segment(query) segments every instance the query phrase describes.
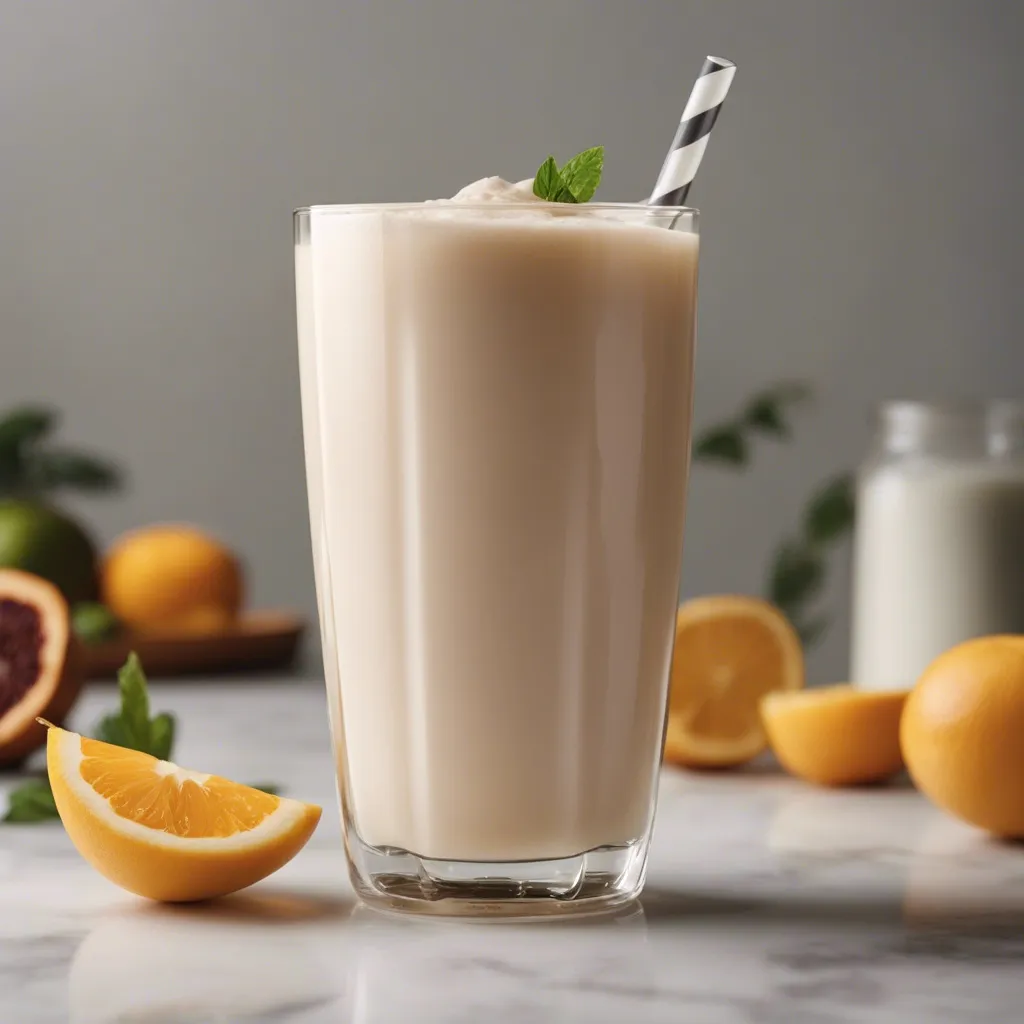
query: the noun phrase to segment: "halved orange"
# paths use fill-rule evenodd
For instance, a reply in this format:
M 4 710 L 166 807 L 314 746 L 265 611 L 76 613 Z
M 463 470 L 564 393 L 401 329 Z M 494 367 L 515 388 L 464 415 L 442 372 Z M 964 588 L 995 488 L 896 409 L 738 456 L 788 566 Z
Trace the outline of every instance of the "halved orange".
M 320 819 L 320 807 L 271 795 L 212 775 L 189 771 L 151 756 L 52 727 L 47 738 L 47 767 L 56 805 L 69 836 L 80 853 L 105 877 L 131 892 L 155 900 L 174 902 L 214 898 L 254 884 L 285 864 L 305 845 Z
M 855 785 L 881 781 L 898 773 L 903 765 L 900 749 L 900 719 L 909 691 L 868 691 L 838 685 L 793 693 L 772 693 L 761 702 L 762 715 L 773 752 L 786 770 L 806 781 L 825 786 Z
M 722 595 L 693 599 L 678 609 L 665 748 L 666 761 L 693 767 L 728 767 L 744 763 L 762 752 L 768 744 L 758 709 L 761 698 L 770 692 L 799 689 L 804 684 L 804 661 L 798 635 L 781 611 L 766 601 L 748 596 Z

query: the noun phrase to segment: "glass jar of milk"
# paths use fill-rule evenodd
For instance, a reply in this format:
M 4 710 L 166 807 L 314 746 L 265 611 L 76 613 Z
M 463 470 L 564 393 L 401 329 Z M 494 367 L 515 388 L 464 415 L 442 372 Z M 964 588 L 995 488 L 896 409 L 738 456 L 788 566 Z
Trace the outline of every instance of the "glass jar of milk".
M 1024 633 L 1024 405 L 1012 401 L 957 405 L 904 401 L 885 404 L 881 409 L 874 447 L 859 474 L 855 544 L 851 681 L 868 690 L 911 687 L 928 664 L 944 650 L 971 637 L 997 633 Z

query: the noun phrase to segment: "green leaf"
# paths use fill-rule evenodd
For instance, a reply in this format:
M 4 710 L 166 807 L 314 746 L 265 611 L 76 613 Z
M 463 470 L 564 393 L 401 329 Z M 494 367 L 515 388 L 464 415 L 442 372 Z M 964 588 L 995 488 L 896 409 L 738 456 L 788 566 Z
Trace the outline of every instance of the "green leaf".
M 14 494 L 23 484 L 23 468 L 19 453 L 15 451 L 5 453 L 0 451 L 0 495 Z
M 748 460 L 747 443 L 740 428 L 735 425 L 710 429 L 695 441 L 693 453 L 694 458 L 703 461 L 722 462 L 737 466 L 745 465 Z
M 804 531 L 809 541 L 814 544 L 828 544 L 846 535 L 853 528 L 855 516 L 855 496 L 854 481 L 851 475 L 843 475 L 830 482 L 814 495 L 805 513 Z
M 31 453 L 26 464 L 26 475 L 32 485 L 41 490 L 67 486 L 86 491 L 100 492 L 116 490 L 121 484 L 121 475 L 113 464 L 86 454 L 67 450 L 48 450 Z
M 824 561 L 816 552 L 798 543 L 785 543 L 779 548 L 770 571 L 768 594 L 769 600 L 793 618 L 795 610 L 819 591 L 824 581 Z
M 149 753 L 161 760 L 169 760 L 172 753 L 175 733 L 175 719 L 170 713 L 161 713 L 153 718 L 150 724 L 150 732 Z
M 121 698 L 121 712 L 120 716 L 124 733 L 130 742 L 123 744 L 133 749 L 149 753 L 150 737 L 149 703 L 147 681 L 139 657 L 135 652 L 131 652 L 125 664 L 118 672 L 118 679 Z
M 549 156 L 535 174 L 533 189 L 535 195 L 544 200 L 555 201 L 553 197 L 562 191 L 565 187 L 553 156 Z
M 271 783 L 260 783 L 258 784 L 249 784 L 251 788 L 270 795 L 275 796 L 280 795 L 283 789 L 279 785 Z
M 779 437 L 789 437 L 790 430 L 782 415 L 781 403 L 771 397 L 765 396 L 751 402 L 744 413 L 743 418 L 745 424 L 761 432 Z
M 110 714 L 103 717 L 97 724 L 94 730 L 95 738 L 104 742 L 123 747 L 132 747 L 131 739 L 126 731 L 120 714 Z
M 76 636 L 87 645 L 99 644 L 114 637 L 122 630 L 120 622 L 109 608 L 98 602 L 79 602 L 73 606 L 71 613 L 72 627 Z
M 121 702 L 120 713 L 105 716 L 98 724 L 95 731 L 96 738 L 106 742 L 147 753 L 162 760 L 170 760 L 173 749 L 176 722 L 170 713 L 161 713 L 151 719 L 147 682 L 140 660 L 136 653 L 132 652 L 118 674 Z
M 570 159 L 560 170 L 560 176 L 566 187 L 578 203 L 586 203 L 593 197 L 600 183 L 603 171 L 604 157 L 604 146 L 597 146 L 585 150 Z
M 30 780 L 9 793 L 8 809 L 2 820 L 11 823 L 31 823 L 59 818 L 49 781 L 46 777 Z
M 785 416 L 786 407 L 803 403 L 811 397 L 811 391 L 808 385 L 800 382 L 786 382 L 767 391 L 754 396 L 748 404 L 742 418 L 744 424 L 758 431 L 778 437 L 789 437 L 790 428 Z
M 541 198 L 551 202 L 576 203 L 576 199 L 564 180 L 553 157 L 549 156 L 547 160 L 541 165 L 534 178 L 534 194 Z
M 28 445 L 40 439 L 52 429 L 56 421 L 56 416 L 53 411 L 42 407 L 24 407 L 9 414 L 0 420 L 0 453 L 18 452 Z

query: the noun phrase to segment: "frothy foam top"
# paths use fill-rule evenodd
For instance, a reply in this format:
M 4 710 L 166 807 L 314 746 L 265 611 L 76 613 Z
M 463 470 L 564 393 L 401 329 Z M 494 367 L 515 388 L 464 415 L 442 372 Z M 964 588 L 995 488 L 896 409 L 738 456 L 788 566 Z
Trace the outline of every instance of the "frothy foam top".
M 533 193 L 534 179 L 530 178 L 514 183 L 507 181 L 497 175 L 480 179 L 467 185 L 457 192 L 448 202 L 460 202 L 539 203 L 544 201 Z

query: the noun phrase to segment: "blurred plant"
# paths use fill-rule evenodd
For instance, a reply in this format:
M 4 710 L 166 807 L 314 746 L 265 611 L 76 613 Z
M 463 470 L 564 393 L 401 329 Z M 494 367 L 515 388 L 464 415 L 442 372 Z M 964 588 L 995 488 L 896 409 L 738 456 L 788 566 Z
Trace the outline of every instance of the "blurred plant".
M 812 646 L 823 637 L 830 623 L 827 614 L 813 612 L 811 606 L 825 585 L 828 553 L 852 531 L 855 511 L 853 478 L 851 474 L 840 474 L 816 490 L 806 505 L 797 534 L 784 540 L 777 548 L 769 567 L 766 597 L 782 610 L 793 623 L 806 647 Z M 802 382 L 785 382 L 750 399 L 737 417 L 705 431 L 694 441 L 694 460 L 742 469 L 750 461 L 753 438 L 759 434 L 786 440 L 791 434 L 790 420 L 793 408 L 810 399 L 811 389 Z
M 740 468 L 750 461 L 752 438 L 759 433 L 780 439 L 789 438 L 791 431 L 788 416 L 792 408 L 808 401 L 811 395 L 810 387 L 800 382 L 786 382 L 752 397 L 737 417 L 703 432 L 694 442 L 693 457 L 699 461 L 721 463 Z
M 65 447 L 53 446 L 48 443 L 49 436 L 57 426 L 59 417 L 54 410 L 40 406 L 25 406 L 0 417 L 0 497 L 37 498 L 63 487 L 92 492 L 109 492 L 118 490 L 122 483 L 121 473 L 113 463 L 88 453 Z
M 51 444 L 50 437 L 58 423 L 57 411 L 44 406 L 26 405 L 0 416 L 0 567 L 19 569 L 42 577 L 57 585 L 73 608 L 80 602 L 95 602 L 99 596 L 99 572 L 97 548 L 89 530 L 54 504 L 53 493 L 65 488 L 94 493 L 119 491 L 122 483 L 121 471 L 112 462 L 74 448 Z
M 797 630 L 805 646 L 810 647 L 823 637 L 830 623 L 827 614 L 811 612 L 810 606 L 825 584 L 828 552 L 846 537 L 853 527 L 855 512 L 854 484 L 852 474 L 842 474 L 823 485 L 812 496 L 805 509 L 799 533 L 783 541 L 777 549 L 769 571 L 767 597 L 785 613 Z

